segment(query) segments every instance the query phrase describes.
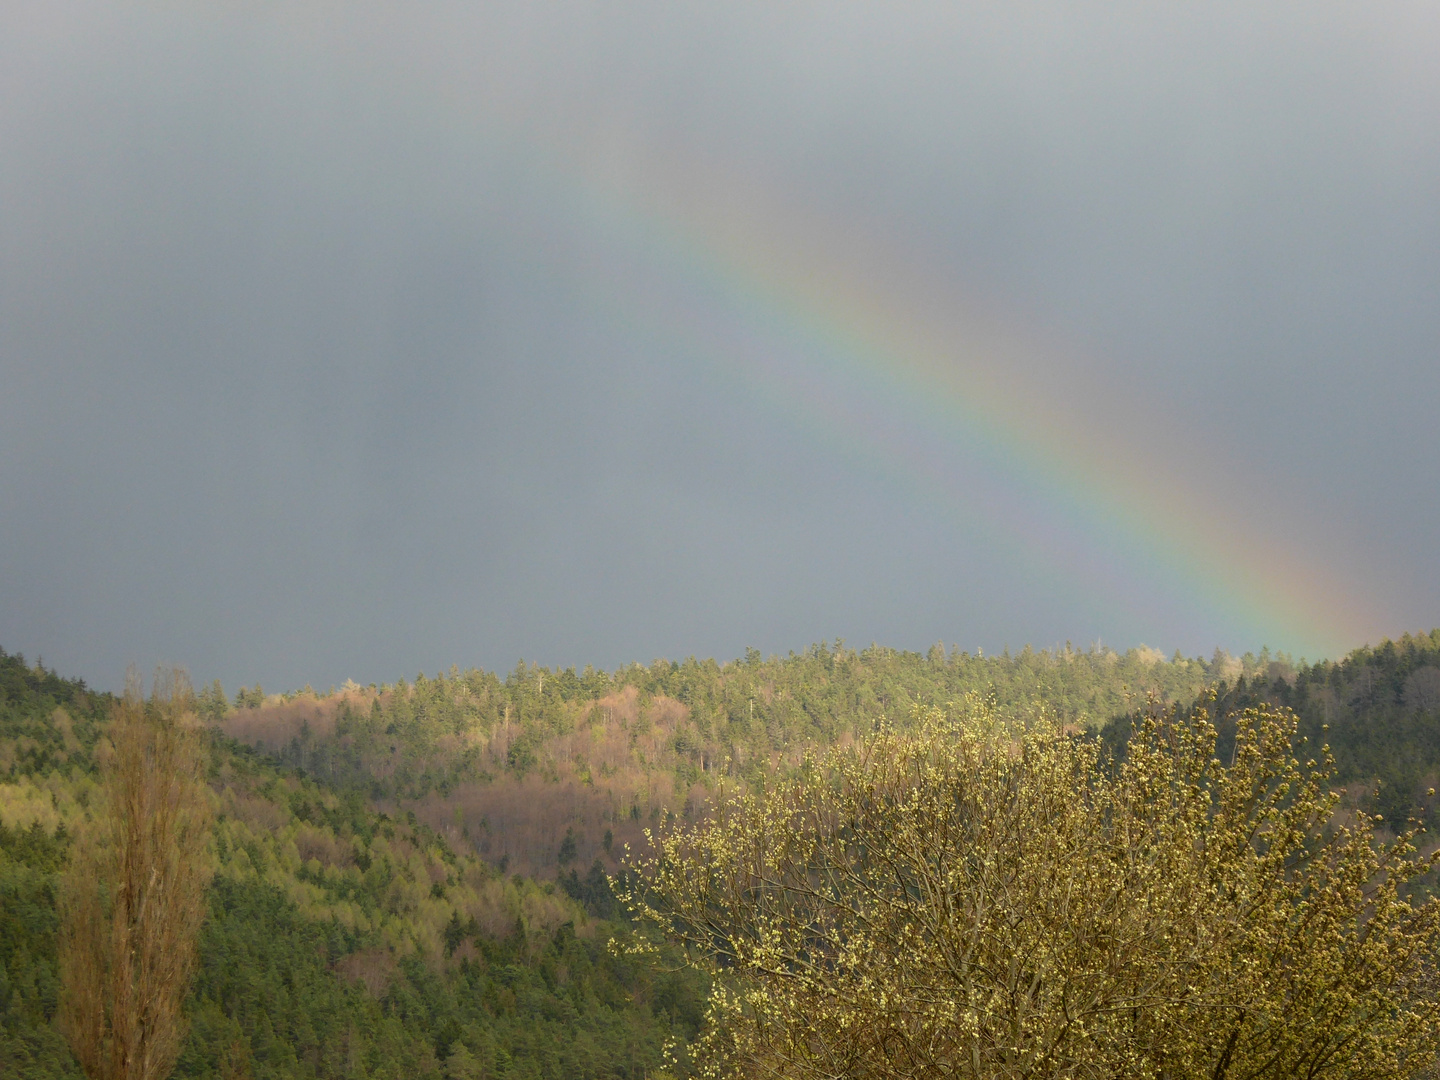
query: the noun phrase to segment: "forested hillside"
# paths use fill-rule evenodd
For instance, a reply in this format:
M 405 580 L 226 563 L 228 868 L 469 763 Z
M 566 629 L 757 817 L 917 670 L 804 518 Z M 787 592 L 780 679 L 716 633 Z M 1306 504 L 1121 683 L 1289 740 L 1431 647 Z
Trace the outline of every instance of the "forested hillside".
M 703 989 L 696 975 L 610 954 L 605 945 L 625 928 L 604 920 L 616 913 L 603 873 L 576 874 L 559 886 L 501 874 L 415 821 L 376 814 L 355 791 L 342 796 L 215 735 L 210 779 L 217 815 L 213 844 L 216 872 L 200 946 L 202 964 L 187 1007 L 192 1026 L 175 1074 L 182 1077 L 636 1077 L 655 1074 L 667 1039 L 683 1046 L 700 1023 Z M 87 818 L 97 776 L 96 752 L 111 700 L 13 656 L 0 655 L 0 747 L 5 755 L 0 780 L 0 1076 L 19 1079 L 80 1076 L 56 1027 L 56 889 L 73 830 Z
M 1338 781 L 1347 785 L 1351 800 L 1384 818 L 1391 828 L 1401 827 L 1408 818 L 1422 819 L 1431 830 L 1440 827 L 1440 801 L 1429 792 L 1440 787 L 1440 629 L 1427 634 L 1405 635 L 1398 640 L 1355 650 L 1343 659 L 1290 670 L 1280 667 L 1263 668 L 1219 688 L 1219 699 L 1208 707 L 1222 719 L 1222 752 L 1229 746 L 1223 739 L 1233 736 L 1233 716 L 1248 706 L 1264 702 L 1287 706 L 1299 714 L 1301 734 L 1313 748 L 1328 743 L 1336 759 Z
M 1389 823 L 1438 812 L 1430 788 L 1440 787 L 1440 629 L 1307 666 L 1278 655 L 1170 659 L 1152 650 L 1060 649 L 983 657 L 934 648 L 927 654 L 823 644 L 785 658 L 663 662 L 606 673 L 519 666 L 508 675 L 458 670 L 389 685 L 272 695 L 244 687 L 231 699 L 216 683 L 198 695 L 210 735 L 214 878 L 201 945 L 202 964 L 187 1007 L 192 1026 L 176 1074 L 185 1077 L 634 1077 L 659 1075 L 665 1044 L 679 1049 L 670 1071 L 686 1074 L 685 1046 L 701 1024 L 705 988 L 697 975 L 670 963 L 613 955 L 606 942 L 632 933 L 607 883 L 646 828 L 694 817 L 723 784 L 745 787 L 812 748 L 845 743 L 886 723 L 905 725 L 915 704 L 963 707 L 974 696 L 994 703 L 994 714 L 1020 720 L 1040 709 L 1123 750 L 1131 718 L 1151 700 L 1207 705 L 1220 721 L 1222 755 L 1234 730 L 1225 717 L 1260 700 L 1293 707 L 1312 746 L 1331 744 L 1352 806 L 1383 814 Z M 0 651 L 0 1076 L 78 1077 L 56 1026 L 56 885 L 74 834 L 90 817 L 98 790 L 97 759 L 113 699 Z
M 410 810 L 457 848 L 471 849 L 496 866 L 549 877 L 600 858 L 611 868 L 622 847 L 670 816 L 690 817 L 723 777 L 743 783 L 807 749 L 852 738 L 885 720 L 905 723 L 916 703 L 947 705 L 973 695 L 994 700 L 1002 712 L 1019 715 L 1042 705 L 1078 727 L 1096 727 L 1143 704 L 1151 694 L 1164 700 L 1191 701 L 1208 686 L 1267 671 L 1294 672 L 1288 658 L 1269 655 L 1188 659 L 1142 648 L 1119 654 L 1109 649 L 1034 651 L 991 657 L 932 648 L 927 654 L 822 643 L 799 654 L 765 659 L 752 650 L 738 662 L 659 661 L 614 672 L 555 670 L 521 664 L 505 677 L 481 670 L 452 671 L 390 685 L 277 695 L 242 687 L 231 704 L 217 686 L 205 692 L 206 707 L 228 735 L 341 790 L 358 791 L 386 810 Z

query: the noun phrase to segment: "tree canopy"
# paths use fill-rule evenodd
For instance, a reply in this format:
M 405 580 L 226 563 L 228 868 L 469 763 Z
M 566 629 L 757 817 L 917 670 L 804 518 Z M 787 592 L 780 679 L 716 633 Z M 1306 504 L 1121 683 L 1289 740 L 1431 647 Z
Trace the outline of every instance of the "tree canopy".
M 953 714 L 922 708 L 913 731 L 888 731 L 818 756 L 764 790 L 721 799 L 705 822 L 659 836 L 637 865 L 645 884 L 630 897 L 638 912 L 683 944 L 717 976 L 701 1053 L 712 1076 L 863 1077 L 1408 1077 L 1433 1060 L 1437 1047 L 1436 957 L 1440 939 L 1440 901 L 1410 902 L 1404 887 L 1434 863 L 1416 854 L 1413 829 L 1383 844 L 1366 814 L 1336 826 L 1328 760 L 1300 762 L 1294 755 L 1297 719 L 1284 709 L 1254 708 L 1239 716 L 1228 763 L 1215 756 L 1217 731 L 1204 711 L 1153 713 L 1137 726 L 1122 761 L 1108 759 L 1101 743 L 1043 720 L 1016 731 L 982 709 Z

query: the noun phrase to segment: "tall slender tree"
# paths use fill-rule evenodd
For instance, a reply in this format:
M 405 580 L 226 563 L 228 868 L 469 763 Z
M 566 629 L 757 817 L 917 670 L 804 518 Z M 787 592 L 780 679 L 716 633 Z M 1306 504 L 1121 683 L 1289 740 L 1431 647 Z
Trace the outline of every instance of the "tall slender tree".
M 194 695 L 184 672 L 159 670 L 148 702 L 133 669 L 123 698 L 115 707 L 109 734 L 110 745 L 102 760 L 104 801 L 90 829 L 81 836 L 63 885 L 60 966 L 62 986 L 60 1021 L 79 1063 L 90 1080 L 163 1080 L 173 1068 L 186 1029 L 180 1007 L 196 964 L 196 946 L 211 870 L 207 845 L 211 813 L 205 784 L 206 754 L 194 712 Z

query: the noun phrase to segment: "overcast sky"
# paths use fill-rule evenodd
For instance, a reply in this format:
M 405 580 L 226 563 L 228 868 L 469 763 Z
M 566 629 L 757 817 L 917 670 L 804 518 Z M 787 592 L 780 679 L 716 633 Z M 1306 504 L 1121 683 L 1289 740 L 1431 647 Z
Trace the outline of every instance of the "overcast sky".
M 14 3 L 0 6 L 0 647 L 111 688 L 129 663 L 182 662 L 197 679 L 284 689 L 528 661 L 562 666 L 796 650 L 823 638 L 921 649 L 1142 643 L 1190 654 L 1277 647 L 1314 657 L 1440 623 L 1440 13 L 1433 4 L 563 4 Z

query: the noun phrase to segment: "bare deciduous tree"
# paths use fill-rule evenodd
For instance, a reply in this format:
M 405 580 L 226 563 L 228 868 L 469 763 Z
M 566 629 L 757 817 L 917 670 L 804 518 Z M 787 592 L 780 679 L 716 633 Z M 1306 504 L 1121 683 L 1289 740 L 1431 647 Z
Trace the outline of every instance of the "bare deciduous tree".
M 147 702 L 137 674 L 130 672 L 124 697 L 115 709 L 109 732 L 110 748 L 102 761 L 104 800 L 91 827 L 81 835 L 63 884 L 61 902 L 60 970 L 62 987 L 60 1021 L 81 1066 L 90 1080 L 163 1080 L 172 1071 L 185 1031 L 181 1005 L 196 963 L 196 946 L 211 871 L 207 843 L 211 813 L 205 784 L 205 749 L 195 720 L 193 693 L 183 671 L 157 671 L 153 693 Z

